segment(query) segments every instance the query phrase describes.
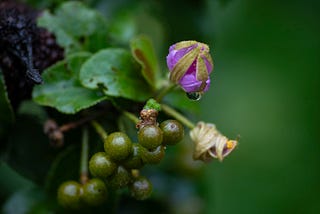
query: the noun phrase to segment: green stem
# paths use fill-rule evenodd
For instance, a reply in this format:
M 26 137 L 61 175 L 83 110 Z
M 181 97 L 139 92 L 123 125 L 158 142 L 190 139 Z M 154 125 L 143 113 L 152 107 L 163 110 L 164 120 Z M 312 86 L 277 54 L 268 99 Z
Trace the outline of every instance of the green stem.
M 107 134 L 104 129 L 99 123 L 95 121 L 91 121 L 91 124 L 97 133 L 98 133 L 102 140 L 104 142 L 107 137 Z
M 176 84 L 169 83 L 171 84 L 168 85 L 160 91 L 160 92 L 155 98 L 155 99 L 157 102 L 161 102 L 164 96 L 167 94 L 177 86 Z
M 195 127 L 195 124 L 193 123 L 184 116 L 169 106 L 164 104 L 161 104 L 161 107 L 164 112 L 173 117 L 182 123 L 189 128 L 192 129 Z
M 140 122 L 138 121 L 140 121 L 138 117 L 137 117 L 133 114 L 129 112 L 125 111 L 122 112 L 123 114 L 124 115 L 129 119 L 136 124 Z
M 87 182 L 88 178 L 88 163 L 89 143 L 88 128 L 86 127 L 83 128 L 82 137 L 82 145 L 81 149 L 80 166 L 80 181 L 83 185 L 84 184 Z

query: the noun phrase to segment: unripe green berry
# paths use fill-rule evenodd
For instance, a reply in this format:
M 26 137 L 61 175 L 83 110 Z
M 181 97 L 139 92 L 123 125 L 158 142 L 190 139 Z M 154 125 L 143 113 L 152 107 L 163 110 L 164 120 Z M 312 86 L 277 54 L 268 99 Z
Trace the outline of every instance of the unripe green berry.
M 109 185 L 113 188 L 121 188 L 125 187 L 130 183 L 131 179 L 131 174 L 122 166 L 118 166 L 117 170 L 115 172 L 110 178 L 108 181 L 109 181 Z
M 165 148 L 162 146 L 158 146 L 155 150 L 151 151 L 147 150 L 148 149 L 143 148 L 142 157 L 143 162 L 147 164 L 159 164 L 163 158 L 165 154 Z
M 57 197 L 59 204 L 65 208 L 72 209 L 79 209 L 82 207 L 81 200 L 82 188 L 81 184 L 75 181 L 66 181 L 59 186 L 58 190 Z
M 110 158 L 105 152 L 97 152 L 99 153 L 95 153 L 90 159 L 89 164 L 89 168 L 90 172 L 94 177 L 105 178 L 106 178 L 112 174 L 115 170 L 117 166 Z
M 142 160 L 143 147 L 139 144 L 138 143 L 134 143 L 133 146 L 133 150 L 132 154 L 128 157 L 128 159 L 123 162 L 123 166 L 128 169 L 137 169 L 141 168 L 144 164 Z
M 160 127 L 163 132 L 163 145 L 173 145 L 179 142 L 183 139 L 184 135 L 184 129 L 182 125 L 182 124 L 175 120 L 165 120 L 167 121 L 163 121 L 160 125 Z
M 130 139 L 125 133 L 121 132 L 114 132 L 108 136 L 104 143 L 104 148 L 106 153 L 110 156 L 112 160 L 119 161 L 126 159 L 132 152 L 132 143 Z
M 138 200 L 143 200 L 148 199 L 152 192 L 152 184 L 147 178 L 143 177 L 138 177 L 130 186 L 130 190 L 132 197 L 133 197 Z
M 107 188 L 105 184 L 102 180 L 95 178 L 93 178 L 83 185 L 83 191 L 82 200 L 87 204 L 93 206 L 99 205 L 106 201 L 107 197 Z
M 154 149 L 161 145 L 163 139 L 163 135 L 162 131 L 158 126 L 154 125 L 147 125 L 145 126 L 139 130 L 138 135 L 138 140 L 140 144 L 144 147 L 148 149 Z

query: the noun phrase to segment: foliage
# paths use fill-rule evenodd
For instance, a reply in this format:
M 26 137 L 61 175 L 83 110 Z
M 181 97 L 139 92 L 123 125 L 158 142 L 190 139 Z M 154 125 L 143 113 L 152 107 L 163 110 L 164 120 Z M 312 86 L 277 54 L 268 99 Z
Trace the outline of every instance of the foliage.
M 149 143 L 133 144 L 127 152 L 123 160 L 114 159 L 110 150 L 117 151 L 117 140 L 112 148 L 107 147 L 105 153 L 101 151 L 103 145 L 100 141 L 111 132 L 119 130 L 127 132 L 133 140 L 137 140 L 137 131 L 132 132 L 132 128 L 138 121 L 137 115 L 149 98 L 156 97 L 168 86 L 173 89 L 168 83 L 164 74 L 160 72 L 160 66 L 152 40 L 146 35 L 136 34 L 131 40 L 125 43 L 121 37 L 122 29 L 118 32 L 108 29 L 116 24 L 110 24 L 102 14 L 75 0 L 58 5 L 52 12 L 45 10 L 38 19 L 38 25 L 47 29 L 55 35 L 57 43 L 64 49 L 64 59 L 47 68 L 42 74 L 44 83 L 33 87 L 32 100 L 23 102 L 19 109 L 13 112 L 6 94 L 5 83 L 1 81 L 0 106 L 3 113 L 0 133 L 6 140 L 3 152 L 3 161 L 25 178 L 32 181 L 35 185 L 12 196 L 3 207 L 3 211 L 9 213 L 15 212 L 12 203 L 22 203 L 20 212 L 41 212 L 40 210 L 67 212 L 60 205 L 68 207 L 68 201 L 80 200 L 71 197 L 79 197 L 68 191 L 68 184 L 77 184 L 77 179 L 81 183 L 77 188 L 87 188 L 89 183 L 94 179 L 86 181 L 78 174 L 88 170 L 88 162 L 85 157 L 89 150 L 91 157 L 96 151 L 111 157 L 111 163 L 118 167 L 105 177 L 110 180 L 108 188 L 108 202 L 101 204 L 105 200 L 95 200 L 98 196 L 88 196 L 91 192 L 80 197 L 91 205 L 83 209 L 100 211 L 98 205 L 102 208 L 111 207 L 115 210 L 115 203 L 123 203 L 114 199 L 110 199 L 110 195 L 124 195 L 124 201 L 129 194 L 116 191 L 114 187 L 124 187 L 131 185 L 132 195 L 139 200 L 146 199 L 151 195 L 150 181 L 146 179 L 140 182 L 141 177 L 125 169 L 150 164 L 158 164 L 163 159 L 165 150 L 162 144 L 162 132 L 157 123 L 152 124 L 157 132 L 157 143 L 150 148 Z M 90 134 L 90 143 L 88 148 L 84 150 L 83 143 L 81 149 L 80 126 L 93 124 Z M 176 93 L 175 98 L 171 103 L 184 106 L 186 110 L 191 105 L 183 93 Z M 148 103 L 148 111 L 161 111 L 160 104 L 152 98 Z M 124 124 L 123 113 L 135 122 L 129 125 L 129 131 Z M 59 187 L 59 205 L 56 200 L 56 193 Z M 164 114 L 160 114 L 160 120 L 169 117 Z M 143 118 L 140 124 L 141 131 L 145 123 Z M 32 195 L 32 200 L 26 199 L 27 194 Z M 144 173 L 151 174 L 147 168 Z M 87 180 L 89 174 L 84 174 Z M 4 130 L 11 130 L 7 134 Z M 91 194 L 100 194 L 99 191 Z M 152 120 L 156 122 L 157 116 Z M 146 184 L 150 186 L 145 189 Z M 118 28 L 122 26 L 117 24 Z
M 138 115 L 146 100 L 105 94 L 105 87 L 84 87 L 78 75 L 83 65 L 102 50 L 120 49 L 129 54 L 136 73 L 150 91 L 139 91 L 155 98 L 166 84 L 165 58 L 169 46 L 181 40 L 195 39 L 209 44 L 215 65 L 211 81 L 211 89 L 200 102 L 189 101 L 181 89 L 175 88 L 163 98 L 163 102 L 194 119 L 201 117 L 213 122 L 232 137 L 240 134 L 240 143 L 233 156 L 223 163 L 214 162 L 201 170 L 201 164 L 191 159 L 192 148 L 187 137 L 180 143 L 165 150 L 165 156 L 159 165 L 146 165 L 140 172 L 154 184 L 150 199 L 144 202 L 133 200 L 128 189 L 109 191 L 107 203 L 97 207 L 83 209 L 75 213 L 133 213 L 217 213 L 221 214 L 240 213 L 319 213 L 319 175 L 318 164 L 320 160 L 318 139 L 319 125 L 319 37 L 319 2 L 310 0 L 290 2 L 243 0 L 215 0 L 137 1 L 87 0 L 67 2 L 60 0 L 20 0 L 40 10 L 39 24 L 53 31 L 65 51 L 65 58 L 46 70 L 42 75 L 49 79 L 32 91 L 54 100 L 43 104 L 29 97 L 17 108 L 8 98 L 13 84 L 18 90 L 21 83 L 17 81 L 10 85 L 0 80 L 0 195 L 1 213 L 73 213 L 63 209 L 56 201 L 57 188 L 65 181 L 79 179 L 81 145 L 81 127 L 94 117 L 108 133 L 120 130 L 127 133 L 132 140 L 136 154 L 141 154 L 141 149 L 137 143 L 137 131 L 130 118 L 123 114 L 122 110 Z M 70 129 L 62 134 L 64 145 L 58 148 L 43 132 L 43 125 L 48 118 L 55 119 L 58 127 Z M 89 157 L 103 150 L 103 142 L 89 124 Z M 154 52 L 140 55 L 149 61 L 145 63 L 134 53 L 135 47 Z M 69 93 L 67 89 L 59 88 L 59 77 L 62 85 L 72 90 L 67 99 L 60 101 L 57 97 Z M 80 20 L 88 32 L 84 32 L 79 25 L 67 26 L 70 20 L 74 23 Z M 167 115 L 160 111 L 159 122 L 169 119 Z M 143 164 L 138 157 L 127 165 Z M 60 68 L 59 72 L 51 78 L 50 70 Z M 75 59 L 77 70 L 69 69 Z M 74 129 L 69 127 L 79 121 L 79 126 Z M 22 67 L 18 64 L 14 64 L 18 71 Z M 47 83 L 52 89 L 44 88 Z M 150 66 L 154 72 L 149 75 Z M 77 94 L 78 89 L 84 96 Z M 78 32 L 69 31 L 75 28 Z M 79 11 L 75 12 L 72 5 Z

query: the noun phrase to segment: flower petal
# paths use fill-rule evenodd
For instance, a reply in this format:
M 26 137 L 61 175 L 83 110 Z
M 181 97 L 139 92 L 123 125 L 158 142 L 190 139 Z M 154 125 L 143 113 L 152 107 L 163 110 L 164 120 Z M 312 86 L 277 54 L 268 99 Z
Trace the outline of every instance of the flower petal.
M 182 41 L 170 46 L 169 51 L 167 58 L 167 64 L 170 71 L 170 79 L 172 82 L 180 84 L 184 91 L 188 93 L 200 92 L 200 93 L 204 92 L 208 90 L 210 86 L 210 79 L 209 75 L 213 69 L 213 62 L 211 57 L 209 53 L 209 48 L 206 44 L 195 41 Z
M 174 67 L 180 59 L 192 50 L 198 45 L 196 44 L 189 47 L 182 48 L 178 50 L 174 49 L 176 48 L 176 45 L 174 45 L 170 46 L 169 51 L 169 53 L 166 59 L 167 59 L 167 64 L 170 71 L 172 71 Z

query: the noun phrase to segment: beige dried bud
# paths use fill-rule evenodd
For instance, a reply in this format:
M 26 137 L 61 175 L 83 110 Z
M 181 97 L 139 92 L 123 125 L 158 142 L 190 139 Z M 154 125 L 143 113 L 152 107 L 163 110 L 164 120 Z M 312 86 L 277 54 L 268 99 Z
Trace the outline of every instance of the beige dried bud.
M 194 143 L 194 151 L 193 158 L 196 160 L 201 160 L 205 162 L 209 162 L 214 158 L 218 159 L 222 162 L 223 158 L 230 154 L 237 145 L 238 142 L 235 140 L 230 140 L 219 132 L 216 128 L 214 124 L 199 122 L 195 128 L 190 131 L 190 136 Z

